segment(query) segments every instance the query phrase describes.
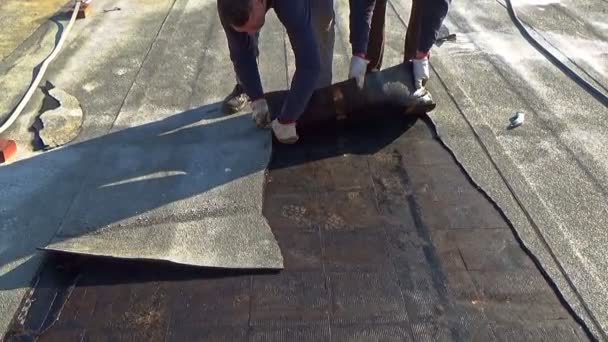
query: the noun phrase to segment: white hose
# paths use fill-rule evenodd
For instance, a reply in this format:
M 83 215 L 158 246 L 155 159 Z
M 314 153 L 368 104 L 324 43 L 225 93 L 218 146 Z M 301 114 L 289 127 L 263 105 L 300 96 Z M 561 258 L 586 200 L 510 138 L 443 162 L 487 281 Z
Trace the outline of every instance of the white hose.
M 68 24 L 55 48 L 42 64 L 38 73 L 27 92 L 22 99 L 14 111 L 4 123 L 0 127 L 0 134 L 7 130 L 16 120 L 22 112 L 30 100 L 42 80 L 47 69 L 51 62 L 56 58 L 70 31 L 76 19 L 81 6 L 81 0 L 77 0 L 75 4 L 70 22 Z

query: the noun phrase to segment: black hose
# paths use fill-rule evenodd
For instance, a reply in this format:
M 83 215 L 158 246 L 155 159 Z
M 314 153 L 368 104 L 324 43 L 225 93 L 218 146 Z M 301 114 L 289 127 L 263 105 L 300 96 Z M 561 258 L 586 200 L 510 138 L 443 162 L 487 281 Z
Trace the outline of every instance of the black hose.
M 608 107 L 608 96 L 602 92 L 597 88 L 582 77 L 575 71 L 550 52 L 537 40 L 533 37 L 517 15 L 512 5 L 511 0 L 505 0 L 507 5 L 507 9 L 511 19 L 520 32 L 526 39 L 531 44 L 549 60 L 588 93 L 605 106 Z

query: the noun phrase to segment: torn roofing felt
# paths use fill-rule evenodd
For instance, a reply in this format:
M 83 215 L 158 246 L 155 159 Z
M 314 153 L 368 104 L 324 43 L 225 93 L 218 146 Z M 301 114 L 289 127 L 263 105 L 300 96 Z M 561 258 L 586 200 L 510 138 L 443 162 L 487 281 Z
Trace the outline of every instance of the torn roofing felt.
M 124 125 L 129 127 L 88 143 L 103 146 L 93 173 L 88 177 L 57 234 L 45 249 L 51 251 L 131 259 L 161 260 L 190 265 L 232 268 L 282 268 L 282 257 L 269 227 L 261 212 L 263 193 L 264 171 L 270 159 L 271 137 L 269 131 L 256 129 L 248 115 L 218 117 L 216 111 L 200 108 L 169 116 L 162 120 L 142 125 Z M 424 110 L 430 103 L 411 97 L 411 73 L 408 65 L 400 65 L 375 74 L 363 90 L 356 89 L 354 79 L 318 90 L 301 120 L 308 127 L 347 119 L 374 120 L 378 117 L 361 115 L 370 106 L 393 105 L 403 112 Z M 286 96 L 286 91 L 269 93 L 270 105 L 276 111 Z
M 163 260 L 187 265 L 233 268 L 282 268 L 282 257 L 271 230 L 261 212 L 263 195 L 264 173 L 270 157 L 271 139 L 267 132 L 256 129 L 247 115 L 226 117 L 215 120 L 200 120 L 204 115 L 201 109 L 174 115 L 163 121 L 127 129 L 99 139 L 98 144 L 105 146 L 99 155 L 94 171 L 87 178 L 55 237 L 45 249 L 55 251 L 130 259 Z

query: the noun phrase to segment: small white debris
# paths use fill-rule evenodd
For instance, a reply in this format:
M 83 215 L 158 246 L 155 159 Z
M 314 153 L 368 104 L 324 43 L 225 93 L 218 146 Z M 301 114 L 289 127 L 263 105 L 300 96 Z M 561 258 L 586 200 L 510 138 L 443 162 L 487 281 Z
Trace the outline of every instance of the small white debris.
M 232 169 L 230 168 L 225 168 L 225 172 L 228 173 L 232 172 Z
M 114 71 L 115 75 L 119 76 L 123 76 L 123 75 L 127 74 L 128 70 L 125 68 L 119 68 Z
M 509 129 L 510 128 L 515 128 L 520 126 L 524 123 L 525 119 L 525 113 L 521 112 L 517 112 L 514 116 L 509 119 L 510 121 Z

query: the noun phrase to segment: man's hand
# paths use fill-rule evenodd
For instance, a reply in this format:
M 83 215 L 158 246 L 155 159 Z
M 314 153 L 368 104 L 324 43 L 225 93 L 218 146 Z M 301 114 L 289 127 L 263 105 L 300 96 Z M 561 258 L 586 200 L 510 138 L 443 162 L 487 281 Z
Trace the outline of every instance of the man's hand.
M 251 106 L 252 108 L 252 118 L 258 128 L 267 128 L 271 122 L 271 118 L 267 102 L 264 98 L 262 98 L 252 102 Z
M 413 72 L 415 83 L 416 89 L 420 89 L 424 87 L 430 76 L 429 69 L 429 60 L 428 55 L 418 59 L 413 59 Z
M 363 88 L 367 66 L 370 62 L 368 60 L 359 56 L 353 55 L 351 59 L 349 74 L 348 79 L 355 78 L 358 86 L 361 90 Z

